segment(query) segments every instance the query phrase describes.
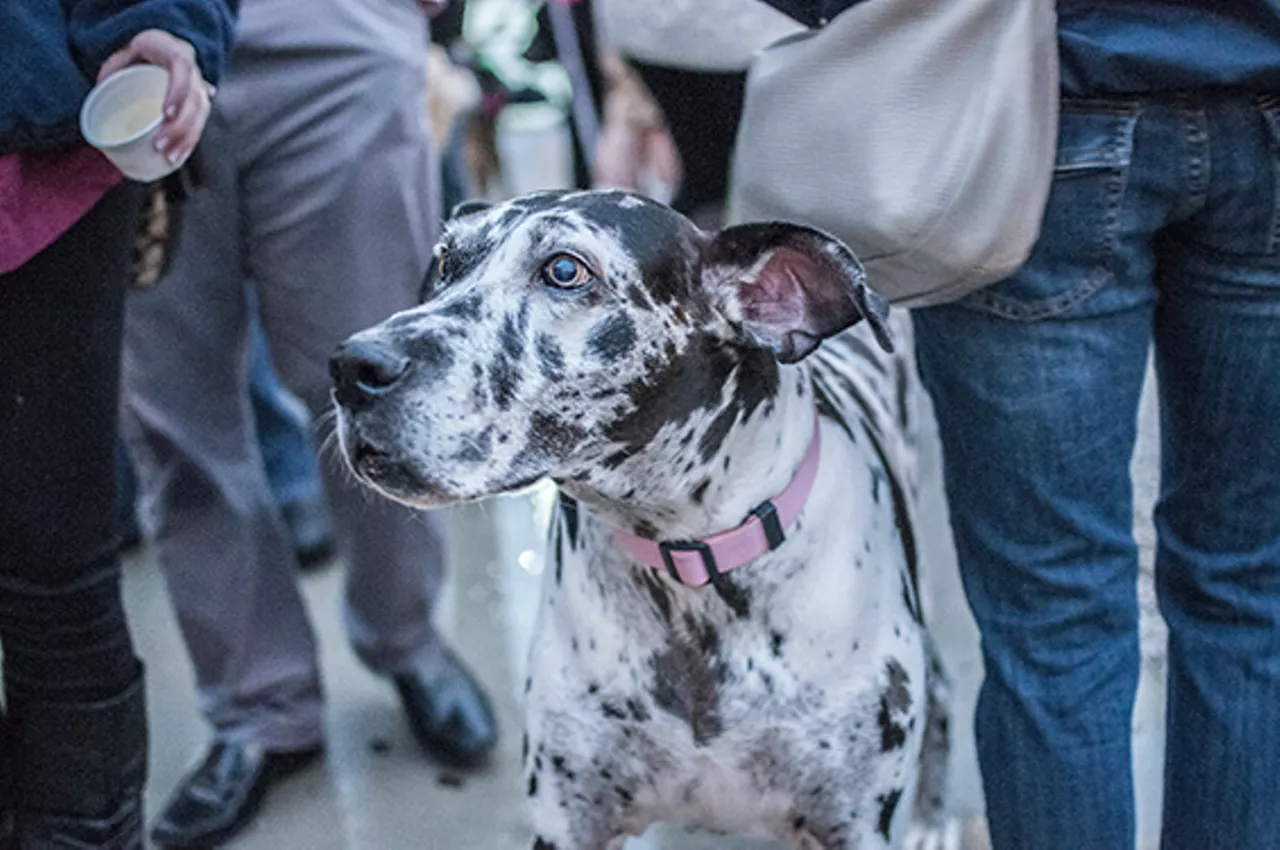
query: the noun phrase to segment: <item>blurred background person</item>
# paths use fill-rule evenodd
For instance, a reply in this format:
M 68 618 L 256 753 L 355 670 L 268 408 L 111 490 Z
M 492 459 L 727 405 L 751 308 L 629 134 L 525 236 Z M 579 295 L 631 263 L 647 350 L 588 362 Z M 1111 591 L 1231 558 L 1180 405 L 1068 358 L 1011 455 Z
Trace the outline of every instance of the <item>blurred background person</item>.
M 594 175 L 597 185 L 643 190 L 654 183 L 675 193 L 668 199 L 673 207 L 704 227 L 718 227 L 722 221 L 734 141 L 741 117 L 747 68 L 756 53 L 776 40 L 803 30 L 800 24 L 758 0 L 668 0 L 641 4 L 626 0 L 592 0 L 600 34 L 600 63 L 608 82 L 604 99 L 604 123 L 596 155 Z
M 0 77 L 6 84 L 0 107 L 0 360 L 0 582 L 0 645 L 3 649 L 4 714 L 0 716 L 0 844 L 26 850 L 85 847 L 131 850 L 142 847 L 142 793 L 147 771 L 147 735 L 142 667 L 135 654 L 121 603 L 115 529 L 115 456 L 122 299 L 130 267 L 142 193 L 78 135 L 78 111 L 93 82 L 135 61 L 159 65 L 171 73 L 157 146 L 178 164 L 196 147 L 209 112 L 209 82 L 217 82 L 232 38 L 232 9 L 221 0 L 146 0 L 112 3 L 35 1 L 0 5 Z
M 124 365 L 125 427 L 146 501 L 155 507 L 157 553 L 196 673 L 201 706 L 214 734 L 205 755 L 172 793 L 151 834 L 162 847 L 217 846 L 249 822 L 273 782 L 316 761 L 324 742 L 322 687 L 315 641 L 297 584 L 291 542 L 268 484 L 248 402 L 252 314 L 245 281 L 253 280 L 263 331 L 282 382 L 319 418 L 329 407 L 328 356 L 342 339 L 414 303 L 439 231 L 438 177 L 422 108 L 429 5 L 407 0 L 243 0 L 238 38 L 198 162 L 199 182 L 184 210 L 171 265 L 157 286 L 128 300 Z M 333 459 L 323 468 L 339 549 L 347 569 L 345 621 L 350 642 L 365 665 L 394 684 L 412 730 L 428 754 L 456 767 L 481 764 L 496 742 L 497 730 L 487 695 L 433 625 L 432 613 L 443 575 L 444 550 L 438 519 L 369 496 Z

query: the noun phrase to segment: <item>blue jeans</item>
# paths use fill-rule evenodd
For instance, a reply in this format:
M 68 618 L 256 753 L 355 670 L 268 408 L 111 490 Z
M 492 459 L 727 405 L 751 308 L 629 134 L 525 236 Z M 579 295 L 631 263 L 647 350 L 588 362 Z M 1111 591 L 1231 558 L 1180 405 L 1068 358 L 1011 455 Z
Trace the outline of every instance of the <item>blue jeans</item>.
M 976 731 L 993 844 L 1001 850 L 1132 850 L 1135 841 L 1131 724 L 1140 661 L 1130 462 L 1136 438 L 1136 413 L 1148 355 L 1154 349 L 1161 409 L 1161 487 L 1156 511 L 1158 596 L 1169 630 L 1169 676 L 1162 846 L 1168 850 L 1257 850 L 1280 847 L 1280 253 L 1280 99 L 1205 94 L 1116 101 L 1064 102 L 1055 181 L 1039 243 L 1018 275 L 956 303 L 916 312 L 921 371 L 938 413 L 954 533 L 968 599 L 981 629 L 986 675 L 977 707 Z

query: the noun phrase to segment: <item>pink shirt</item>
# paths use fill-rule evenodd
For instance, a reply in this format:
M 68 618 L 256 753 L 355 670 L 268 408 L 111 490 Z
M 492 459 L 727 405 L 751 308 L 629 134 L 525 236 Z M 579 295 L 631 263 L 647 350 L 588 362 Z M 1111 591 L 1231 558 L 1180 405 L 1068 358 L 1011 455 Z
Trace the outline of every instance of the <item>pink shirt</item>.
M 9 272 L 21 266 L 61 236 L 96 204 L 105 193 L 123 180 L 121 173 L 100 152 L 86 145 L 70 151 L 50 154 L 20 153 L 0 156 L 0 274 Z

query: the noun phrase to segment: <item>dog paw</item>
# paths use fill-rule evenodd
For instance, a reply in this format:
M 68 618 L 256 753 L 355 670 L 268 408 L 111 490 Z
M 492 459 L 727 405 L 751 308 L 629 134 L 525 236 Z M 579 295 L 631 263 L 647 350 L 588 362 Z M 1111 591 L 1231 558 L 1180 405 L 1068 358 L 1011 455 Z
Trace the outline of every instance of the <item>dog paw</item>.
M 902 850 L 961 850 L 961 832 L 959 822 L 952 818 L 946 818 L 938 823 L 913 823 L 909 828 L 902 846 Z

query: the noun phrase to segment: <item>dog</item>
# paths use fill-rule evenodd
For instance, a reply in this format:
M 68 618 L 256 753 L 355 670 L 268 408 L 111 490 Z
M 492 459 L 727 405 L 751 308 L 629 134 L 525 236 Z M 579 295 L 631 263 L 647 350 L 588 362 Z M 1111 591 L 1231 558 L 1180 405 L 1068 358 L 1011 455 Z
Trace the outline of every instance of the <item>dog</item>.
M 450 220 L 423 288 L 423 303 L 345 341 L 331 360 L 340 450 L 357 477 L 389 498 L 424 509 L 519 490 L 550 476 L 562 491 L 530 662 L 524 759 L 538 850 L 604 850 L 658 821 L 780 841 L 794 848 L 954 847 L 957 839 L 942 805 L 947 756 L 947 687 L 921 616 L 914 523 L 913 363 L 895 322 L 849 249 L 826 233 L 787 223 L 744 224 L 707 234 L 664 205 L 622 192 L 544 192 L 495 206 L 464 204 Z

